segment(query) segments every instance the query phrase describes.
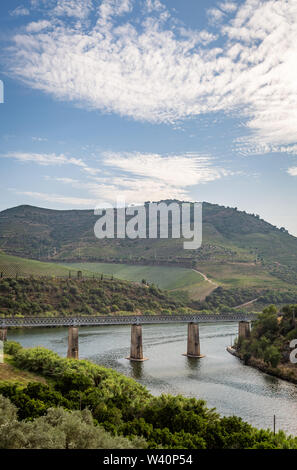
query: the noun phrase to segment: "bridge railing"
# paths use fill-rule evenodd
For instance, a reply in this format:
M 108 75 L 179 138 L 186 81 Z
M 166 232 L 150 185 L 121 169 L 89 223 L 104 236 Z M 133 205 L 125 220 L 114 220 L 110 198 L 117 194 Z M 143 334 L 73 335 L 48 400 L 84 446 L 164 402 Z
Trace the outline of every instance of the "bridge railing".
M 0 320 L 0 328 L 17 327 L 42 327 L 65 326 L 98 326 L 103 325 L 148 324 L 171 323 L 189 323 L 193 322 L 202 323 L 232 322 L 249 321 L 253 321 L 257 319 L 257 315 L 253 314 L 199 314 L 195 315 L 173 315 L 169 316 L 163 315 L 140 315 L 136 316 L 132 315 L 126 316 L 92 316 L 70 317 L 33 317 L 13 318 L 15 317 L 4 318 Z

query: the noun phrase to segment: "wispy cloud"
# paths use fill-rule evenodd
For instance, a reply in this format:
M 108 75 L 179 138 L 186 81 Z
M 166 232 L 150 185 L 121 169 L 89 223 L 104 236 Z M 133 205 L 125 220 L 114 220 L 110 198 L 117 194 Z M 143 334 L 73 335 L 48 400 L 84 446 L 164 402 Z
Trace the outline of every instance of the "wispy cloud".
M 120 194 L 128 202 L 136 202 L 140 203 L 150 200 L 157 200 L 169 198 L 175 199 L 190 200 L 190 189 L 198 184 L 208 183 L 226 177 L 235 175 L 236 173 L 216 165 L 216 161 L 208 156 L 195 153 L 187 153 L 179 155 L 166 155 L 135 152 L 106 152 L 101 155 L 101 169 L 85 167 L 81 168 L 84 175 L 80 181 L 67 177 L 47 178 L 68 185 L 95 198 L 97 202 L 102 201 L 114 202 Z
M 27 25 L 26 30 L 29 33 L 37 33 L 42 31 L 50 27 L 51 25 L 50 21 L 45 20 L 42 20 L 38 21 L 32 22 Z
M 215 180 L 227 175 L 228 171 L 224 169 L 215 167 L 210 157 L 194 153 L 188 154 L 163 156 L 159 154 L 145 154 L 137 152 L 131 153 L 118 153 L 111 152 L 103 154 L 103 161 L 105 165 L 120 169 L 126 172 L 140 177 L 144 177 L 164 182 L 166 184 L 178 187 L 185 187 L 203 183 Z
M 62 154 L 58 155 L 54 154 L 55 153 L 49 154 L 30 153 L 20 152 L 11 152 L 6 154 L 0 155 L 0 157 L 15 159 L 22 162 L 32 162 L 40 165 L 47 166 L 53 165 L 58 166 L 62 165 L 69 164 L 75 165 L 81 167 L 86 167 L 85 163 L 80 159 L 72 157 L 68 157 Z
M 75 179 L 66 177 L 63 177 L 59 178 L 55 178 L 56 181 L 61 182 L 67 184 L 74 184 L 79 183 L 79 181 Z
M 111 168 L 114 176 L 115 171 L 121 172 L 118 176 L 100 177 L 93 178 L 93 183 L 84 186 L 89 192 L 99 198 L 111 201 L 114 201 L 117 195 L 121 194 L 128 202 L 142 202 L 153 199 L 158 200 L 166 198 L 189 200 L 190 198 L 189 189 L 195 185 L 210 182 L 228 176 L 232 176 L 234 173 L 226 169 L 216 166 L 212 158 L 195 153 L 191 153 L 180 155 L 165 155 L 134 152 L 130 153 L 126 152 L 121 153 L 109 152 L 104 152 L 102 160 L 105 166 Z
M 85 18 L 89 15 L 92 7 L 92 0 L 58 0 L 56 5 L 53 10 L 53 14 L 59 16 L 63 16 L 65 15 L 69 17 L 75 17 L 80 19 Z
M 231 13 L 235 12 L 237 10 L 238 6 L 239 5 L 234 2 L 226 1 L 219 4 L 220 9 L 226 12 Z
M 44 11 L 52 18 L 55 14 L 58 21 L 53 21 L 47 31 L 19 33 L 13 37 L 14 46 L 11 50 L 12 58 L 9 67 L 11 74 L 35 88 L 51 94 L 58 99 L 65 99 L 104 112 L 112 112 L 144 121 L 169 123 L 206 113 L 220 111 L 237 116 L 246 121 L 246 143 L 264 145 L 289 145 L 297 142 L 297 0 L 246 0 L 238 5 L 234 2 L 218 2 L 218 6 L 211 15 L 225 21 L 216 27 L 216 36 L 211 32 L 178 27 L 172 13 L 159 1 L 148 0 L 142 3 L 146 8 L 144 17 L 129 16 L 136 0 L 103 0 L 99 6 L 91 11 L 92 21 L 89 25 L 70 22 L 65 19 L 68 13 L 78 17 L 78 12 L 83 9 L 82 19 L 90 15 L 91 2 L 75 1 L 76 9 L 72 1 L 52 2 L 53 7 Z M 212 39 L 219 37 L 221 46 L 212 45 Z M 153 10 L 159 10 L 167 15 L 152 15 Z
M 18 7 L 11 11 L 10 10 L 10 15 L 13 16 L 26 16 L 30 14 L 30 11 L 26 8 L 22 6 L 18 6 Z
M 33 136 L 32 139 L 33 142 L 46 142 L 49 140 L 46 138 Z
M 96 206 L 96 199 L 90 199 L 75 197 L 71 197 L 62 195 L 42 193 L 38 192 L 23 191 L 21 192 L 17 192 L 18 194 L 32 198 L 36 199 L 42 202 L 47 202 L 70 206 L 80 207 L 81 206 L 86 207 L 91 209 Z

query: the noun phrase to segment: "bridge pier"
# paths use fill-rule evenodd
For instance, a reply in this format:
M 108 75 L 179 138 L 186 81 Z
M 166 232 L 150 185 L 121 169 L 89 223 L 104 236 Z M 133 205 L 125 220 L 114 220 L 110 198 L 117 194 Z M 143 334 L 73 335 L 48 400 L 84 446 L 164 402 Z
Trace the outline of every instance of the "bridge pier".
M 200 354 L 200 348 L 199 327 L 198 323 L 191 322 L 189 323 L 188 324 L 188 330 L 187 349 L 187 353 L 183 355 L 190 357 L 195 358 L 201 358 L 205 356 Z
M 78 359 L 79 355 L 78 331 L 77 327 L 70 326 L 68 332 L 68 347 L 67 358 Z
M 132 324 L 131 327 L 131 340 L 130 355 L 127 359 L 134 361 L 142 362 L 148 359 L 143 357 L 142 333 L 142 325 L 136 324 Z
M 248 321 L 241 321 L 239 322 L 238 335 L 239 339 L 245 339 L 250 337 L 251 329 L 251 323 Z
M 0 341 L 6 342 L 7 340 L 7 328 L 0 328 Z

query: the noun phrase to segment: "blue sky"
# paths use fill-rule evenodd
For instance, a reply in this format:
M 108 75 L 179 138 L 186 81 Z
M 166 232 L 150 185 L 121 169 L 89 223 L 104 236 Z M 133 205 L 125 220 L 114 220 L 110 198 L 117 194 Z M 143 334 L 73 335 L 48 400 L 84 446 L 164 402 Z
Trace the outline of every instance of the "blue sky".
M 0 147 L 1 191 L 0 210 L 22 204 L 61 209 L 74 208 L 94 208 L 98 203 L 115 201 L 117 195 L 124 196 L 129 203 L 172 198 L 212 202 L 235 207 L 256 214 L 278 226 L 284 226 L 293 234 L 297 235 L 296 207 L 297 203 L 297 5 L 295 0 L 242 0 L 237 2 L 206 0 L 45 0 L 2 1 L 0 5 L 1 75 L 5 92 L 5 102 L 0 105 Z

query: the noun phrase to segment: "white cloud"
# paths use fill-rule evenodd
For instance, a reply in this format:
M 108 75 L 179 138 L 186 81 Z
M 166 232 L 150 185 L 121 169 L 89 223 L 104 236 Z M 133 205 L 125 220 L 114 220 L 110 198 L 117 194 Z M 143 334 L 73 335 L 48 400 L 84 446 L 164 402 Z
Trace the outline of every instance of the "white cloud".
M 213 38 L 210 33 L 204 32 L 206 40 L 202 40 L 202 32 L 174 27 L 174 17 L 171 24 L 151 16 L 143 19 L 127 16 L 136 0 L 103 0 L 99 8 L 92 11 L 93 26 L 79 28 L 62 19 L 46 33 L 19 33 L 14 38 L 14 46 L 11 50 L 12 59 L 9 65 L 11 74 L 35 88 L 51 94 L 58 99 L 68 100 L 104 112 L 112 112 L 138 120 L 154 122 L 173 122 L 206 113 L 220 111 L 245 119 L 250 143 L 260 145 L 288 146 L 297 143 L 297 0 L 246 0 L 235 10 L 235 2 L 223 2 L 213 15 L 224 16 L 225 24 L 216 27 L 216 32 L 221 42 L 220 47 L 210 45 Z
M 78 183 L 78 180 L 77 180 L 70 178 L 65 177 L 61 178 L 55 178 L 56 181 L 61 182 L 67 184 L 73 184 Z
M 18 7 L 11 11 L 10 10 L 10 15 L 13 16 L 26 16 L 30 14 L 30 11 L 26 8 L 22 6 L 18 6 Z
M 221 178 L 234 175 L 234 172 L 215 166 L 215 162 L 212 158 L 195 153 L 191 153 L 180 155 L 165 155 L 134 152 L 130 153 L 126 152 L 119 153 L 111 152 L 104 152 L 101 159 L 104 169 L 93 168 L 88 177 L 88 181 L 80 181 L 69 178 L 55 178 L 56 181 L 71 185 L 74 189 L 82 191 L 96 198 L 97 201 L 114 202 L 119 195 L 125 198 L 126 202 L 136 202 L 140 203 L 150 200 L 158 200 L 168 198 L 186 200 L 191 200 L 189 192 L 190 188 L 196 185 L 214 181 Z M 102 173 L 103 176 L 96 176 L 96 173 Z M 112 170 L 108 173 L 105 168 Z
M 33 142 L 45 142 L 49 140 L 46 138 L 33 136 L 32 139 Z
M 97 168 L 94 168 L 86 166 L 83 169 L 84 171 L 90 175 L 96 175 L 101 172 L 101 169 Z
M 212 8 L 207 11 L 207 14 L 211 23 L 217 23 L 221 21 L 224 17 L 224 12 L 217 8 Z
M 65 15 L 69 17 L 75 17 L 79 19 L 83 19 L 89 16 L 92 6 L 92 0 L 58 0 L 56 5 L 52 13 L 58 16 L 62 16 Z
M 106 27 L 109 23 L 114 17 L 121 16 L 131 11 L 133 4 L 133 0 L 102 0 L 102 1 L 98 9 L 99 15 L 98 22 L 98 26 Z
M 103 155 L 104 157 L 103 161 L 105 165 L 120 169 L 126 172 L 142 177 L 146 177 L 151 179 L 160 181 L 173 187 L 185 187 L 208 182 L 213 181 L 227 175 L 229 173 L 224 169 L 213 167 L 211 159 L 207 156 L 202 156 L 198 154 L 173 155 L 165 156 L 157 154 L 144 154 L 136 152 L 134 153 L 114 153 L 110 152 Z
M 290 174 L 292 176 L 297 176 L 297 167 L 292 167 L 287 170 L 288 174 Z
M 220 9 L 228 13 L 232 13 L 236 11 L 238 7 L 238 6 L 235 2 L 231 2 L 227 1 L 219 4 Z
M 159 12 L 164 10 L 165 8 L 165 6 L 158 0 L 146 0 L 145 3 L 146 8 L 149 13 L 155 11 Z
M 90 209 L 96 206 L 96 199 L 89 199 L 74 197 L 62 196 L 64 195 L 51 194 L 36 192 L 24 191 L 22 192 L 18 192 L 18 194 L 30 197 L 31 198 L 38 199 L 39 201 L 43 201 L 65 205 L 70 206 L 68 205 L 77 207 L 82 206 L 90 208 Z
M 102 200 L 114 201 L 118 195 L 123 196 L 128 203 L 135 202 L 140 203 L 149 200 L 157 200 L 169 198 L 173 199 L 190 200 L 189 189 L 195 185 L 210 182 L 233 174 L 232 172 L 220 167 L 215 167 L 211 158 L 207 156 L 203 156 L 196 153 L 190 153 L 182 155 L 171 155 L 163 156 L 159 154 L 152 154 L 135 152 L 131 153 L 125 152 L 121 153 L 109 152 L 103 153 L 103 162 L 105 166 L 112 168 L 113 172 L 118 171 L 120 176 L 94 177 L 92 183 L 80 184 L 76 187 L 83 188 L 87 190 L 93 195 Z
M 15 159 L 22 162 L 32 162 L 37 164 L 46 166 L 53 165 L 61 165 L 70 164 L 75 165 L 81 167 L 85 167 L 85 163 L 80 159 L 75 158 L 71 157 L 67 157 L 62 154 L 58 155 L 54 154 L 41 154 L 35 153 L 15 152 L 11 152 L 6 154 L 0 155 L 2 157 Z
M 89 189 L 90 193 L 95 195 L 98 204 L 104 201 L 112 203 L 116 201 L 117 196 L 120 196 L 125 199 L 126 203 L 142 203 L 146 201 L 157 201 L 163 199 L 170 199 L 191 200 L 188 192 L 183 189 L 167 185 L 161 182 L 148 179 L 139 180 L 131 178 L 113 178 L 106 182 L 99 182 L 99 184 Z
M 49 21 L 45 20 L 39 20 L 41 21 L 33 22 L 29 23 L 26 28 L 26 31 L 30 33 L 36 33 L 48 28 L 51 27 L 51 23 Z

